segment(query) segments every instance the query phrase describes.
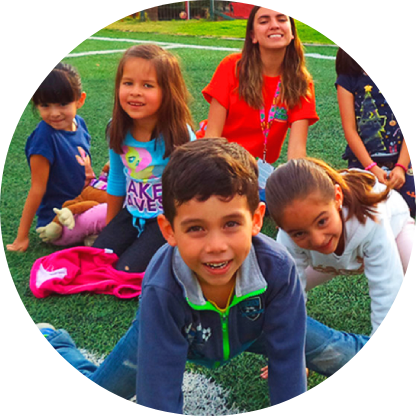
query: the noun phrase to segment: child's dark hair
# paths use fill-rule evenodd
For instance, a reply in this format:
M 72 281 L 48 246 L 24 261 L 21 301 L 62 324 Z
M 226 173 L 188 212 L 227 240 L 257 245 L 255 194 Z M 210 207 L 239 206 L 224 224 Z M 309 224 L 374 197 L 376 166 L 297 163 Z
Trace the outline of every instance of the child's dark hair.
M 126 51 L 121 59 L 117 70 L 115 82 L 115 92 L 113 114 L 109 132 L 110 139 L 109 145 L 117 154 L 122 154 L 122 144 L 133 123 L 132 120 L 122 108 L 119 99 L 119 89 L 125 64 L 130 58 L 141 58 L 152 62 L 156 71 L 157 81 L 162 90 L 162 102 L 158 112 L 158 122 L 152 134 L 152 138 L 157 138 L 162 135 L 165 143 L 165 153 L 164 157 L 168 157 L 176 146 L 183 144 L 190 140 L 190 136 L 187 125 L 192 126 L 192 117 L 188 107 L 189 93 L 185 84 L 177 58 L 169 52 L 154 44 L 134 45 Z
M 253 215 L 259 204 L 258 182 L 258 169 L 256 161 L 252 155 L 242 147 L 235 143 L 229 143 L 225 138 L 202 139 L 187 143 L 174 150 L 162 176 L 162 197 L 165 216 L 172 225 L 176 214 L 176 207 L 195 198 L 199 201 L 205 201 L 214 195 L 228 201 L 236 195 L 246 196 L 250 212 Z
M 367 217 L 375 220 L 375 212 L 377 204 L 387 199 L 390 191 L 389 186 L 381 193 L 371 192 L 376 180 L 372 174 L 357 170 L 343 170 L 337 171 L 321 160 L 310 158 L 293 159 L 278 167 L 267 180 L 266 187 L 266 199 L 269 212 L 277 226 L 281 227 L 282 217 L 284 211 L 293 201 L 306 198 L 308 195 L 319 192 L 324 201 L 329 201 L 335 199 L 334 185 L 338 183 L 343 193 L 343 205 L 348 208 L 347 220 L 355 216 L 361 224 L 365 223 Z
M 41 104 L 52 103 L 70 103 L 76 101 L 81 97 L 82 91 L 81 79 L 75 68 L 68 64 L 62 62 L 55 66 L 55 67 L 44 80 L 38 88 L 32 98 L 32 102 L 35 107 Z
M 360 65 L 352 58 L 343 49 L 339 48 L 337 52 L 336 59 L 335 67 L 337 75 L 346 75 L 357 76 L 361 75 L 365 72 Z

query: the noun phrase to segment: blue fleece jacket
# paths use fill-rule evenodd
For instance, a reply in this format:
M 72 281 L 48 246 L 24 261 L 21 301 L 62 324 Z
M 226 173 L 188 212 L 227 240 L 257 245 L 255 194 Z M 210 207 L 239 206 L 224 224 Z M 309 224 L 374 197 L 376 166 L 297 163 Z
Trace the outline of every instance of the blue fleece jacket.
M 183 405 L 182 383 L 186 360 L 210 367 L 218 367 L 244 351 L 262 352 L 267 355 L 269 364 L 269 387 L 271 404 L 275 405 L 290 399 L 306 391 L 305 358 L 304 351 L 306 314 L 303 293 L 293 260 L 280 245 L 268 237 L 261 235 L 253 238 L 253 244 L 250 252 L 237 274 L 234 298 L 226 312 L 221 312 L 205 299 L 195 274 L 184 263 L 177 249 L 166 245 L 157 252 L 148 267 L 143 282 L 139 316 L 140 324 L 138 354 L 137 403 L 152 408 L 174 413 L 182 413 Z

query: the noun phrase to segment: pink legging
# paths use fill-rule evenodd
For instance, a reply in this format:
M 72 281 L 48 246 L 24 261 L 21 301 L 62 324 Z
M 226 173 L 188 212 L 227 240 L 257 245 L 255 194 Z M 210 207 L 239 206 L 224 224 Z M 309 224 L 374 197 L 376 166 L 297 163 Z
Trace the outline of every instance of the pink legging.
M 397 236 L 396 241 L 403 267 L 404 273 L 406 273 L 412 251 L 413 243 L 415 236 L 415 222 L 413 218 L 409 218 L 408 222 L 406 224 Z
M 62 227 L 62 233 L 59 239 L 53 241 L 52 244 L 58 246 L 67 246 L 77 244 L 82 245 L 84 240 L 87 236 L 100 234 L 106 225 L 107 203 L 102 203 L 91 208 L 83 213 L 75 215 L 75 225 L 74 229 L 70 230 L 66 227 Z

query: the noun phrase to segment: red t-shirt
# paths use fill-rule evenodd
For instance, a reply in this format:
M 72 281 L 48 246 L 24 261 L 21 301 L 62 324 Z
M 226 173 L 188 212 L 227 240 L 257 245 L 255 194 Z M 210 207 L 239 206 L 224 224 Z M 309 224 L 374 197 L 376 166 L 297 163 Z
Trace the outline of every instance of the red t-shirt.
M 260 114 L 259 110 L 252 108 L 244 101 L 239 98 L 238 91 L 239 82 L 236 76 L 236 64 L 241 57 L 241 53 L 236 53 L 228 56 L 221 61 L 214 74 L 210 83 L 203 89 L 202 93 L 209 104 L 214 97 L 227 111 L 227 116 L 222 135 L 231 142 L 236 142 L 248 150 L 253 156 L 263 158 L 264 137 L 260 122 Z M 288 129 L 294 121 L 307 119 L 310 126 L 319 119 L 316 112 L 315 98 L 313 84 L 311 83 L 312 96 L 308 98 L 303 97 L 300 104 L 289 110 L 284 104 L 279 103 L 268 135 L 266 160 L 271 164 L 278 159 Z M 264 89 L 263 94 L 265 105 L 265 115 L 267 119 L 280 77 L 273 77 L 263 76 Z

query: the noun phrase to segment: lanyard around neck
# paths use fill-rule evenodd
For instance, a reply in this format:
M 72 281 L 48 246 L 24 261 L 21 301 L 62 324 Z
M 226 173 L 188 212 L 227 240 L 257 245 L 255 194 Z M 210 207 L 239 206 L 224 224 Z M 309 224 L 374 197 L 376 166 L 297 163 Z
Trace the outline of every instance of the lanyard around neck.
M 263 161 L 265 162 L 267 150 L 267 142 L 268 136 L 277 108 L 277 99 L 280 94 L 281 81 L 278 81 L 277 87 L 274 96 L 269 112 L 267 122 L 266 119 L 265 110 L 264 105 L 260 110 L 260 122 L 264 138 Z

